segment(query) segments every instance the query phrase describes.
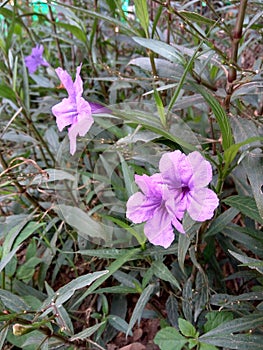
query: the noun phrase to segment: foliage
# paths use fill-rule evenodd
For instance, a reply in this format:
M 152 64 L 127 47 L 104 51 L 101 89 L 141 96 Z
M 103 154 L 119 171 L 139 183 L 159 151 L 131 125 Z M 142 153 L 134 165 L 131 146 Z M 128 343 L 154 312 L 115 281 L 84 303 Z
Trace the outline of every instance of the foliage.
M 26 350 L 49 349 L 107 349 L 122 333 L 122 345 L 132 343 L 137 325 L 159 320 L 160 329 L 154 336 L 154 343 L 161 349 L 191 349 L 204 350 L 227 349 L 261 349 L 263 332 L 263 251 L 262 116 L 263 112 L 262 89 L 262 5 L 256 1 L 157 1 L 135 0 L 127 10 L 127 1 L 116 0 L 20 1 L 2 1 L 0 8 L 0 208 L 1 212 L 0 225 L 0 349 L 22 348 Z M 213 218 L 204 222 L 195 222 L 186 214 L 182 220 L 186 235 L 175 232 L 175 241 L 167 249 L 149 244 L 144 234 L 144 224 L 133 225 L 125 216 L 127 199 L 138 191 L 133 175 L 151 175 L 157 172 L 159 160 L 163 154 L 175 150 L 187 153 L 198 150 L 213 167 L 213 179 L 210 187 L 219 196 L 220 204 Z M 84 100 L 106 106 L 94 115 L 94 123 L 87 135 L 78 139 L 76 154 L 70 156 L 67 130 L 60 133 L 50 109 L 67 96 L 54 70 L 60 66 L 73 77 L 81 62 Z M 44 46 L 43 56 L 50 66 L 40 65 L 35 73 L 29 74 L 24 60 L 38 43 Z

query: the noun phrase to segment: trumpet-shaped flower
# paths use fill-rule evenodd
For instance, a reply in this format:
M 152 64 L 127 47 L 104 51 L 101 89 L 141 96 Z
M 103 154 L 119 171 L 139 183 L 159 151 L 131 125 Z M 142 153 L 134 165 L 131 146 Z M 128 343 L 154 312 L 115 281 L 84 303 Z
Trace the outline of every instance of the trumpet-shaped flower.
M 32 50 L 31 55 L 25 57 L 25 64 L 28 69 L 29 73 L 32 74 L 37 70 L 40 65 L 45 66 L 49 66 L 49 63 L 42 57 L 44 49 L 43 45 L 37 45 L 36 47 L 32 48 Z
M 76 150 L 76 140 L 78 135 L 83 136 L 88 132 L 90 128 L 94 121 L 92 116 L 92 112 L 94 113 L 98 107 L 98 104 L 91 104 L 85 100 L 82 96 L 83 90 L 83 84 L 82 80 L 80 76 L 81 65 L 77 67 L 76 77 L 74 83 L 71 77 L 66 71 L 61 68 L 58 68 L 55 70 L 61 82 L 67 91 L 68 95 L 68 98 L 64 98 L 61 102 L 52 107 L 52 112 L 55 116 L 57 125 L 59 130 L 62 131 L 64 127 L 69 126 L 68 133 L 69 138 L 70 142 L 70 152 L 73 156 Z
M 135 180 L 141 191 L 134 194 L 128 199 L 126 216 L 135 223 L 140 223 L 145 222 L 144 231 L 146 236 L 150 242 L 156 245 L 160 245 L 166 248 L 171 244 L 174 239 L 174 228 L 181 233 L 185 233 L 181 221 L 186 211 L 193 220 L 201 222 L 211 218 L 219 202 L 215 193 L 206 187 L 212 181 L 212 168 L 209 162 L 205 160 L 199 152 L 193 152 L 186 156 L 178 150 L 173 152 L 166 153 L 162 156 L 159 165 L 160 173 L 155 174 L 150 177 L 146 175 L 141 176 L 135 175 Z
M 177 151 L 164 154 L 160 160 L 159 167 L 163 179 L 163 183 L 167 185 L 169 192 L 172 197 L 174 202 L 173 205 L 176 210 L 177 219 L 182 219 L 185 212 L 187 211 L 191 218 L 196 221 L 202 222 L 206 220 L 211 219 L 219 203 L 217 195 L 211 190 L 207 188 L 212 179 L 212 168 L 210 163 L 204 159 L 200 153 L 196 151 L 186 155 L 177 150 Z
M 152 244 L 156 245 L 160 245 L 166 248 L 171 244 L 174 239 L 173 226 L 182 233 L 183 229 L 182 224 L 179 222 L 170 205 L 174 203 L 169 198 L 169 191 L 166 185 L 163 184 L 161 174 L 155 174 L 151 176 L 144 175 L 140 176 L 135 174 L 135 181 L 141 191 L 134 194 L 130 197 L 127 203 L 127 209 L 126 216 L 135 223 L 141 223 L 146 221 L 144 228 L 145 235 Z

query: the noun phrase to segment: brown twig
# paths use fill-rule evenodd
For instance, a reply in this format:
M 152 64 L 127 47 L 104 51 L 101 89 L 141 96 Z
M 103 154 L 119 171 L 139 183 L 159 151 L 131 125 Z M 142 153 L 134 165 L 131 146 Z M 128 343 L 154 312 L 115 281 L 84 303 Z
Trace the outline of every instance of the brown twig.
M 247 0 L 241 0 L 240 2 L 238 14 L 236 22 L 235 27 L 232 34 L 232 44 L 230 58 L 230 67 L 228 73 L 227 87 L 226 89 L 227 95 L 225 99 L 225 103 L 226 111 L 229 112 L 230 107 L 230 103 L 231 97 L 235 87 L 235 83 L 237 76 L 237 69 L 236 69 L 238 58 L 238 50 L 240 41 L 242 37 L 242 32 L 244 20 L 247 4 Z

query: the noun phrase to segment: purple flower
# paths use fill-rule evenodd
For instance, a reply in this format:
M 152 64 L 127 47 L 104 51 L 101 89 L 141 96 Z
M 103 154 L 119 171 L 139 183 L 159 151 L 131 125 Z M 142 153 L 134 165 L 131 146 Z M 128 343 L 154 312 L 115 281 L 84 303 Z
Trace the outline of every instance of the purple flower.
M 169 197 L 169 191 L 166 185 L 163 184 L 161 174 L 155 174 L 151 176 L 144 175 L 140 176 L 135 174 L 135 181 L 142 192 L 137 192 L 130 197 L 127 203 L 127 209 L 126 216 L 135 223 L 141 223 L 146 221 L 144 228 L 145 235 L 152 244 L 156 245 L 160 245 L 166 248 L 169 247 L 174 239 L 174 231 L 173 227 L 175 227 L 178 231 L 183 232 L 182 224 L 178 221 L 176 216 L 173 212 L 172 204 L 173 206 L 173 201 Z
M 191 218 L 196 221 L 202 222 L 206 220 L 211 219 L 219 203 L 217 195 L 210 189 L 206 188 L 212 179 L 212 168 L 210 163 L 204 159 L 200 153 L 196 151 L 189 154 L 187 156 L 179 151 L 175 151 L 173 152 L 164 154 L 161 158 L 159 165 L 159 168 L 162 175 L 163 183 L 167 185 L 169 190 L 170 196 L 172 196 L 174 201 L 173 206 L 178 219 L 182 219 L 185 212 L 187 211 Z
M 49 63 L 45 60 L 42 57 L 44 49 L 43 45 L 38 45 L 32 49 L 31 55 L 25 57 L 25 64 L 28 69 L 30 74 L 33 74 L 37 69 L 40 65 L 45 66 L 49 66 Z
M 80 76 L 81 65 L 77 67 L 76 77 L 74 83 L 71 77 L 66 71 L 61 68 L 58 68 L 55 70 L 61 82 L 67 91 L 68 93 L 68 98 L 64 98 L 61 102 L 52 107 L 52 113 L 55 115 L 58 128 L 61 132 L 64 127 L 69 126 L 68 132 L 70 143 L 70 152 L 73 156 L 76 150 L 76 140 L 78 135 L 83 136 L 88 132 L 90 128 L 94 121 L 91 113 L 95 113 L 98 108 L 98 104 L 91 104 L 85 100 L 82 96 L 83 90 L 83 84 L 82 80 Z
M 160 245 L 166 248 L 171 244 L 174 239 L 174 228 L 181 233 L 185 233 L 181 221 L 186 211 L 193 220 L 201 222 L 211 218 L 219 202 L 215 193 L 206 187 L 212 181 L 212 169 L 210 163 L 204 159 L 199 152 L 193 152 L 186 156 L 178 150 L 174 152 L 166 153 L 161 157 L 159 165 L 160 173 L 155 174 L 150 177 L 146 175 L 141 176 L 135 175 L 135 180 L 141 191 L 134 194 L 130 197 L 127 203 L 127 210 L 126 214 L 129 219 L 135 223 L 140 223 L 145 222 L 144 231 L 146 236 L 150 242 L 156 245 Z

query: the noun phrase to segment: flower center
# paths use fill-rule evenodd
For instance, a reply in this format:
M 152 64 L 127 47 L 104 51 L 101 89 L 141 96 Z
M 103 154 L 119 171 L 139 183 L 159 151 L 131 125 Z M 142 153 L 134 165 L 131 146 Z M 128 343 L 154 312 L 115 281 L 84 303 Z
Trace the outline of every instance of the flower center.
M 182 187 L 182 191 L 183 197 L 187 196 L 190 191 L 189 187 L 188 186 L 188 185 L 183 184 Z

